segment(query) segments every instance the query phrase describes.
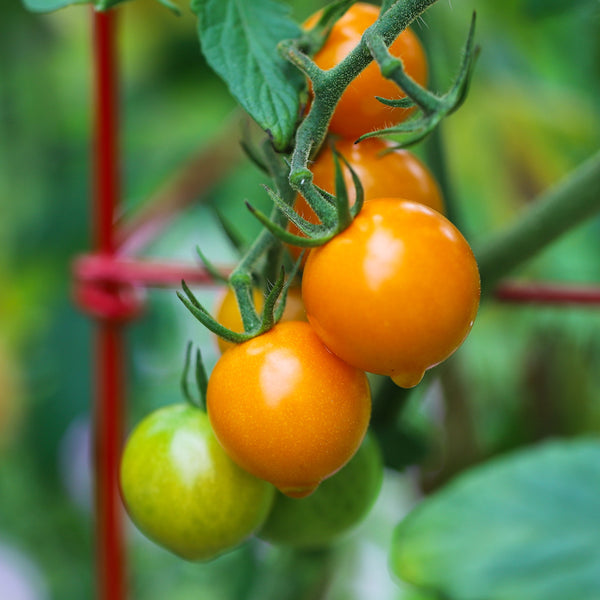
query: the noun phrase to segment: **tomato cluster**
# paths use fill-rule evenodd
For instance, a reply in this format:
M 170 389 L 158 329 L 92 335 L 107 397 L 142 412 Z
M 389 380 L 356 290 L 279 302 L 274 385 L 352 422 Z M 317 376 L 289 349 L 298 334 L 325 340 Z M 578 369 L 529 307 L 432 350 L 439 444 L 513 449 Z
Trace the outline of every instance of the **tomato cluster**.
M 444 202 L 434 177 L 415 155 L 373 138 L 354 145 L 357 135 L 408 117 L 406 109 L 390 109 L 377 101 L 375 95 L 397 96 L 397 91 L 373 64 L 347 88 L 335 110 L 330 127 L 336 149 L 359 177 L 364 191 L 364 204 L 349 226 L 322 245 L 311 250 L 303 267 L 301 291 L 291 287 L 284 317 L 269 330 L 238 344 L 218 342 L 222 353 L 209 378 L 206 391 L 206 414 L 194 407 L 171 407 L 149 416 L 131 435 L 122 462 L 122 491 L 132 518 L 149 536 L 187 559 L 208 559 L 228 549 L 255 532 L 274 543 L 311 547 L 327 543 L 362 518 L 378 494 L 383 468 L 375 437 L 367 434 L 372 409 L 368 373 L 389 376 L 401 387 L 417 386 L 426 370 L 440 363 L 456 350 L 470 331 L 478 308 L 480 288 L 478 268 L 470 247 L 457 228 L 444 215 Z M 374 6 L 356 2 L 339 21 L 314 59 L 323 69 L 336 65 L 358 42 L 364 31 L 379 15 Z M 421 46 L 413 33 L 406 30 L 391 46 L 413 79 L 424 84 L 427 66 Z M 312 165 L 313 182 L 328 193 L 336 192 L 333 148 L 326 144 Z M 228 290 L 218 307 L 216 321 L 234 332 L 244 331 L 235 295 Z M 300 195 L 294 207 L 307 220 L 317 224 L 318 217 Z M 344 173 L 351 203 L 355 201 L 352 175 Z M 262 293 L 254 290 L 254 304 L 259 313 L 265 303 Z

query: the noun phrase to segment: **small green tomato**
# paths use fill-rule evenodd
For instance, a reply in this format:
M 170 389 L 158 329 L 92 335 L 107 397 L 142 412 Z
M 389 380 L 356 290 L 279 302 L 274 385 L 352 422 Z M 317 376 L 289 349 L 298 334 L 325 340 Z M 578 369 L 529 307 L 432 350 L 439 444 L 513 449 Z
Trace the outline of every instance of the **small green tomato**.
M 261 526 L 268 514 L 274 497 L 274 489 L 270 484 L 251 475 L 236 465 L 220 446 L 213 433 L 206 413 L 190 404 L 176 404 L 157 410 L 145 418 L 133 431 L 126 444 L 121 463 L 121 489 L 125 505 L 133 521 L 144 534 L 158 544 L 187 560 L 209 560 L 237 546 Z

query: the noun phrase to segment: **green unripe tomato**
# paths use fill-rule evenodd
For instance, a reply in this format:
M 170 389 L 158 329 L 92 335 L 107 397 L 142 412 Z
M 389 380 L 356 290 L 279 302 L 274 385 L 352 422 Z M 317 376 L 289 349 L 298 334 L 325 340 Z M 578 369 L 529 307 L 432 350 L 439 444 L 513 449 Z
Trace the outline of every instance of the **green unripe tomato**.
M 325 546 L 360 522 L 370 510 L 379 493 L 383 478 L 383 463 L 380 449 L 374 435 L 367 434 L 355 456 L 338 472 L 321 483 L 314 493 L 304 498 L 295 499 L 278 492 L 269 517 L 257 535 L 261 538 L 272 543 L 296 547 L 313 548 Z
M 128 440 L 122 457 L 120 478 L 122 494 L 127 510 L 133 521 L 144 534 L 158 544 L 187 560 L 209 560 L 238 545 L 262 525 L 268 514 L 274 497 L 274 489 L 270 484 L 251 475 L 236 465 L 220 446 L 213 433 L 207 416 L 203 411 L 188 404 L 177 404 L 162 408 L 148 415 L 134 430 Z

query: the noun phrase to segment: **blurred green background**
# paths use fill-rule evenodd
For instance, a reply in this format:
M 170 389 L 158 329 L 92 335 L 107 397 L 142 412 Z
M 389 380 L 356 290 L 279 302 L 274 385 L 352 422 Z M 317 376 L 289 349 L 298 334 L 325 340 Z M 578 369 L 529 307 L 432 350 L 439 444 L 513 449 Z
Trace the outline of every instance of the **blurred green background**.
M 94 390 L 92 337 L 93 325 L 71 302 L 71 260 L 90 249 L 91 9 L 81 5 L 47 15 L 29 15 L 17 0 L 3 3 L 0 46 L 0 589 L 11 590 L 10 600 L 80 600 L 94 595 L 91 483 L 88 455 L 90 408 Z M 437 488 L 459 471 L 488 457 L 553 436 L 573 436 L 600 431 L 600 307 L 543 307 L 490 304 L 483 306 L 471 335 L 457 354 L 424 387 L 403 401 L 402 413 L 384 435 L 389 467 L 380 499 L 366 522 L 327 553 L 292 554 L 255 541 L 207 565 L 188 564 L 167 554 L 127 526 L 132 598 L 236 600 L 305 598 L 397 600 L 423 598 L 389 576 L 387 558 L 391 530 L 423 493 Z M 434 91 L 446 89 L 456 71 L 472 11 L 477 10 L 477 39 L 482 48 L 470 93 L 465 105 L 442 125 L 441 137 L 456 222 L 473 242 L 512 223 L 536 196 L 595 152 L 600 145 L 600 6 L 594 0 L 455 0 L 436 3 L 414 27 L 428 47 Z M 122 67 L 122 129 L 124 211 L 138 210 L 183 161 L 214 144 L 238 144 L 235 136 L 224 134 L 236 105 L 202 60 L 195 31 L 195 19 L 185 4 L 179 19 L 153 0 L 137 0 L 119 6 Z M 202 345 L 209 367 L 217 358 L 213 340 L 179 303 L 173 290 L 150 290 L 143 317 L 127 327 L 127 423 L 132 424 L 155 407 L 180 400 L 179 381 L 187 339 Z M 258 171 L 246 161 L 235 161 L 217 184 L 199 194 L 196 202 L 143 252 L 144 256 L 193 262 L 196 243 L 218 264 L 235 262 L 236 252 L 219 227 L 215 211 L 225 215 L 241 238 L 249 241 L 259 228 L 245 212 L 243 200 L 268 207 Z M 563 237 L 515 274 L 524 279 L 600 283 L 600 220 L 596 218 Z M 293 0 L 293 15 L 300 21 L 325 3 L 314 0 Z M 221 291 L 217 287 L 198 290 L 198 297 L 211 307 Z M 416 149 L 427 161 L 427 144 Z M 399 468 L 415 460 L 417 467 Z

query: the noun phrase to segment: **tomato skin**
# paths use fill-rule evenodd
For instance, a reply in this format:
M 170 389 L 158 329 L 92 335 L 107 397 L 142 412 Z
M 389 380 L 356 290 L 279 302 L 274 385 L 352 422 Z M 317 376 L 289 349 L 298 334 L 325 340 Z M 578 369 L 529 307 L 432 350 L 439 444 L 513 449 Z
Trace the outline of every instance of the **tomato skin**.
M 320 482 L 340 469 L 356 452 L 366 432 L 370 418 L 371 402 L 369 385 L 365 374 L 343 362 L 326 349 L 307 322 L 286 322 L 278 324 L 268 332 L 232 348 L 222 355 L 209 378 L 207 394 L 207 411 L 215 434 L 229 455 L 245 470 L 272 483 L 285 494 L 300 497 L 310 494 Z
M 317 548 L 329 545 L 360 522 L 368 514 L 379 494 L 383 479 L 383 462 L 380 448 L 374 435 L 368 433 L 357 452 L 345 466 L 332 476 L 321 483 L 315 492 L 306 498 L 290 498 L 280 493 L 276 494 L 275 501 L 267 519 L 257 535 L 261 538 L 275 544 L 303 548 Z
M 349 140 L 336 140 L 335 147 L 348 162 L 359 178 L 363 187 L 365 202 L 375 198 L 392 197 L 419 202 L 444 214 L 444 205 L 440 189 L 434 177 L 425 165 L 412 153 L 407 150 L 390 150 L 392 144 L 377 138 L 371 138 L 355 144 Z M 335 193 L 335 172 L 333 152 L 327 144 L 319 153 L 311 167 L 314 184 L 331 193 Z M 303 197 L 298 194 L 294 207 L 299 214 L 312 223 L 319 223 L 318 219 Z M 355 201 L 356 195 L 351 173 L 342 163 L 343 174 L 351 204 Z M 302 249 L 296 246 L 289 246 L 290 253 L 297 259 Z M 303 235 L 294 224 L 290 223 L 288 227 L 289 231 L 297 235 Z
M 225 292 L 218 300 L 215 316 L 216 320 L 222 325 L 235 332 L 244 332 L 243 324 L 235 294 L 232 289 L 228 287 Z M 307 319 L 299 287 L 289 287 L 287 295 L 285 308 L 280 321 L 302 320 L 306 321 Z M 264 294 L 257 288 L 253 288 L 253 299 L 256 310 L 260 313 L 264 304 Z M 220 337 L 216 336 L 217 344 L 221 353 L 237 345 Z
M 381 75 L 378 65 L 373 61 L 351 82 L 342 95 L 337 105 L 329 126 L 329 131 L 342 137 L 354 140 L 366 133 L 400 123 L 410 116 L 412 109 L 392 107 L 383 104 L 377 100 L 375 96 L 391 99 L 397 99 L 405 96 L 396 84 Z M 351 6 L 333 27 L 324 45 L 312 59 L 321 69 L 328 70 L 340 63 L 360 41 L 365 30 L 375 22 L 379 14 L 379 8 L 369 4 L 358 2 Z M 416 34 L 411 29 L 405 29 L 390 46 L 391 54 L 402 59 L 405 72 L 418 84 L 425 86 L 427 79 L 427 60 L 422 46 Z M 308 28 L 315 24 L 320 13 L 317 13 L 308 19 L 304 26 Z
M 155 542 L 187 560 L 209 560 L 240 544 L 263 524 L 272 505 L 274 490 L 272 486 L 244 471 L 229 458 L 217 441 L 211 429 L 206 413 L 188 404 L 175 404 L 156 410 L 140 422 L 128 438 L 122 458 L 120 471 L 121 491 L 128 513 L 142 532 Z
M 304 270 L 302 292 L 309 321 L 328 348 L 349 364 L 369 372 L 391 376 L 398 385 L 411 388 L 418 383 L 426 370 L 444 360 L 458 348 L 470 330 L 477 312 L 480 294 L 480 280 L 476 262 L 468 243 L 456 228 L 442 215 L 423 205 L 393 198 L 369 200 L 350 226 L 326 244 L 311 251 Z

